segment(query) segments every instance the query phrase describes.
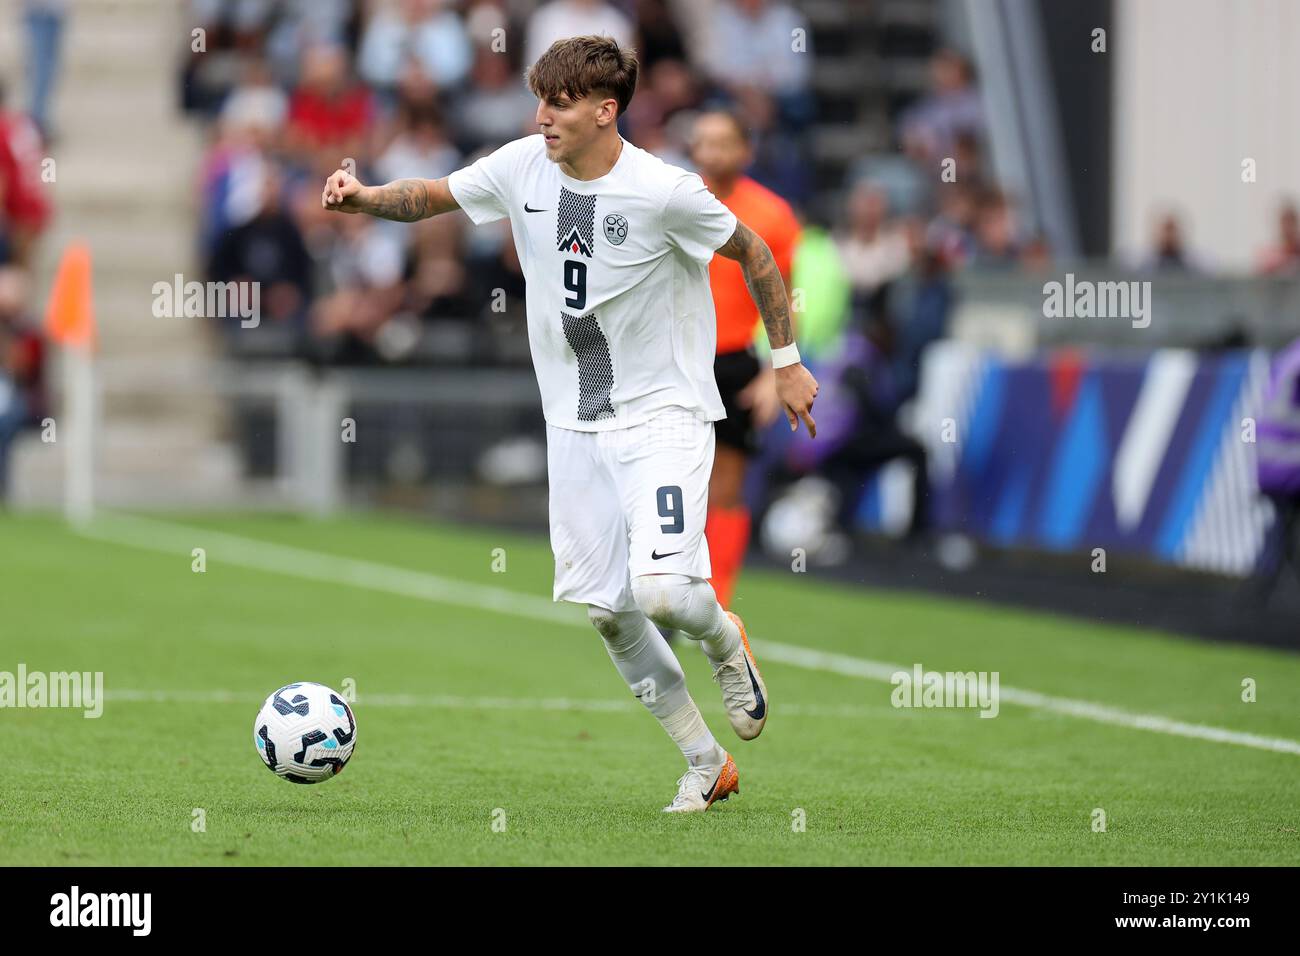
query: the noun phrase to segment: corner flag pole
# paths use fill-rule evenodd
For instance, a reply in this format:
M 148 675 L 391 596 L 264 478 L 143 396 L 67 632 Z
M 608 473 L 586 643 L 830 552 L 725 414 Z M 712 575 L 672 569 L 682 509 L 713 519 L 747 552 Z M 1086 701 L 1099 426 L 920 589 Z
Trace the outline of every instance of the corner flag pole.
M 97 412 L 93 352 L 95 344 L 91 253 L 84 243 L 72 243 L 64 250 L 51 291 L 46 317 L 46 332 L 61 348 L 64 389 L 62 413 L 65 417 L 62 428 L 65 440 L 64 513 L 69 522 L 80 524 L 88 522 L 94 514 L 94 452 Z

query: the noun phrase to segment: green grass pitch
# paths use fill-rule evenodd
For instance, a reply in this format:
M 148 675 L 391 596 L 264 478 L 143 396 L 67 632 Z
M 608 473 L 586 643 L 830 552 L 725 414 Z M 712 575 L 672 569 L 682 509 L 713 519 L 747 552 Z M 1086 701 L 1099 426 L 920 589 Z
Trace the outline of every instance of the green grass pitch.
M 359 581 L 313 579 L 299 567 L 352 568 L 340 558 L 389 566 L 522 595 L 528 607 L 548 609 L 552 561 L 545 539 L 379 516 L 315 521 L 276 517 L 186 517 L 158 526 L 158 548 L 75 534 L 52 517 L 0 517 L 0 671 L 103 671 L 108 700 L 100 720 L 57 709 L 0 709 L 0 865 L 553 864 L 882 864 L 1295 865 L 1300 862 L 1300 756 L 1111 725 L 1006 702 L 995 720 L 971 710 L 895 710 L 889 683 L 763 659 L 762 640 L 932 670 L 998 671 L 1005 686 L 1268 737 L 1300 740 L 1300 656 L 1244 646 L 1218 645 L 968 602 L 819 583 L 802 574 L 747 573 L 737 595 L 772 697 L 772 715 L 761 739 L 741 743 L 731 732 L 701 652 L 678 646 L 692 692 L 741 771 L 741 795 L 701 815 L 663 815 L 683 766 L 673 745 L 622 684 L 580 608 L 561 606 L 551 619 L 531 619 L 488 602 L 386 593 Z M 261 767 L 252 743 L 252 719 L 266 693 L 295 679 L 338 685 L 355 680 L 359 746 L 344 774 L 319 786 L 291 786 Z M 254 566 L 234 553 L 229 536 L 294 547 Z M 191 548 L 206 548 L 206 572 L 192 572 Z M 1240 699 L 1247 676 L 1257 683 L 1257 702 Z M 1092 830 L 1094 808 L 1106 813 L 1105 833 Z M 194 810 L 204 810 L 206 831 L 193 830 Z M 492 570 L 496 548 L 504 549 L 505 571 Z

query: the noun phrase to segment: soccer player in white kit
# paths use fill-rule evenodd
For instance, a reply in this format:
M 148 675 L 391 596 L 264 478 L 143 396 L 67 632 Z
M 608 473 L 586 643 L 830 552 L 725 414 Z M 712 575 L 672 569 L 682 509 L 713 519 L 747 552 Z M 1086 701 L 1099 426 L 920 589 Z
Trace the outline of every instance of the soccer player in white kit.
M 636 89 L 636 55 L 606 36 L 586 36 L 556 41 L 528 72 L 527 83 L 539 101 L 536 117 L 541 132 L 513 142 L 441 180 L 410 179 L 366 187 L 342 169 L 328 177 L 321 200 L 326 209 L 410 222 L 460 208 L 479 224 L 508 217 L 524 273 L 529 341 L 547 424 L 551 544 L 555 559 L 554 600 L 584 604 L 620 675 L 679 747 L 689 765 L 666 812 L 702 811 L 739 790 L 736 764 L 707 728 L 671 649 L 651 623 L 697 639 L 712 665 L 732 727 L 741 739 L 754 739 L 765 725 L 771 703 L 740 618 L 723 610 L 707 580 L 712 574 L 704 531 L 714 450 L 714 421 L 726 417 L 712 371 L 717 331 L 707 269 L 714 252 L 739 261 L 772 345 L 776 390 L 793 431 L 801 418 L 815 436 L 811 407 L 819 386 L 797 358 L 784 283 L 768 246 L 709 192 L 698 176 L 670 165 L 623 139 L 615 126 Z

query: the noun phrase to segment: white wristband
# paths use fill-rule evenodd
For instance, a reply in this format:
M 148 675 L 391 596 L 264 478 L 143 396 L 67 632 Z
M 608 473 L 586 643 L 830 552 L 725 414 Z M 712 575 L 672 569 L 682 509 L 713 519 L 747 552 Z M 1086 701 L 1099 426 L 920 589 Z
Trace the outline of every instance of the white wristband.
M 771 354 L 772 360 L 772 368 L 777 369 L 799 363 L 801 360 L 796 344 L 792 343 L 786 346 L 778 348 L 772 350 Z

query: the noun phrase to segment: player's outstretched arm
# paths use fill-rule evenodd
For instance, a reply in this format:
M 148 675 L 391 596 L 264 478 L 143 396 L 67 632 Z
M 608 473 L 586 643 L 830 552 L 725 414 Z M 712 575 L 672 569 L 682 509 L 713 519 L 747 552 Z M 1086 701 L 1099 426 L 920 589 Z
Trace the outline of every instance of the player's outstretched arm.
M 322 195 L 322 206 L 328 210 L 349 213 L 362 213 L 394 221 L 413 222 L 457 209 L 459 205 L 450 192 L 446 178 L 436 180 L 416 179 L 400 179 L 381 186 L 364 186 L 347 171 L 341 169 L 328 176 Z
M 774 257 L 765 241 L 739 220 L 735 231 L 726 244 L 716 250 L 718 254 L 737 261 L 740 265 L 748 288 L 761 316 L 774 356 L 776 390 L 792 430 L 797 430 L 798 419 L 803 419 L 811 438 L 816 436 L 816 424 L 811 415 L 811 408 L 818 391 L 817 381 L 797 358 L 785 283 Z M 794 353 L 788 364 L 780 363 L 781 349 Z

